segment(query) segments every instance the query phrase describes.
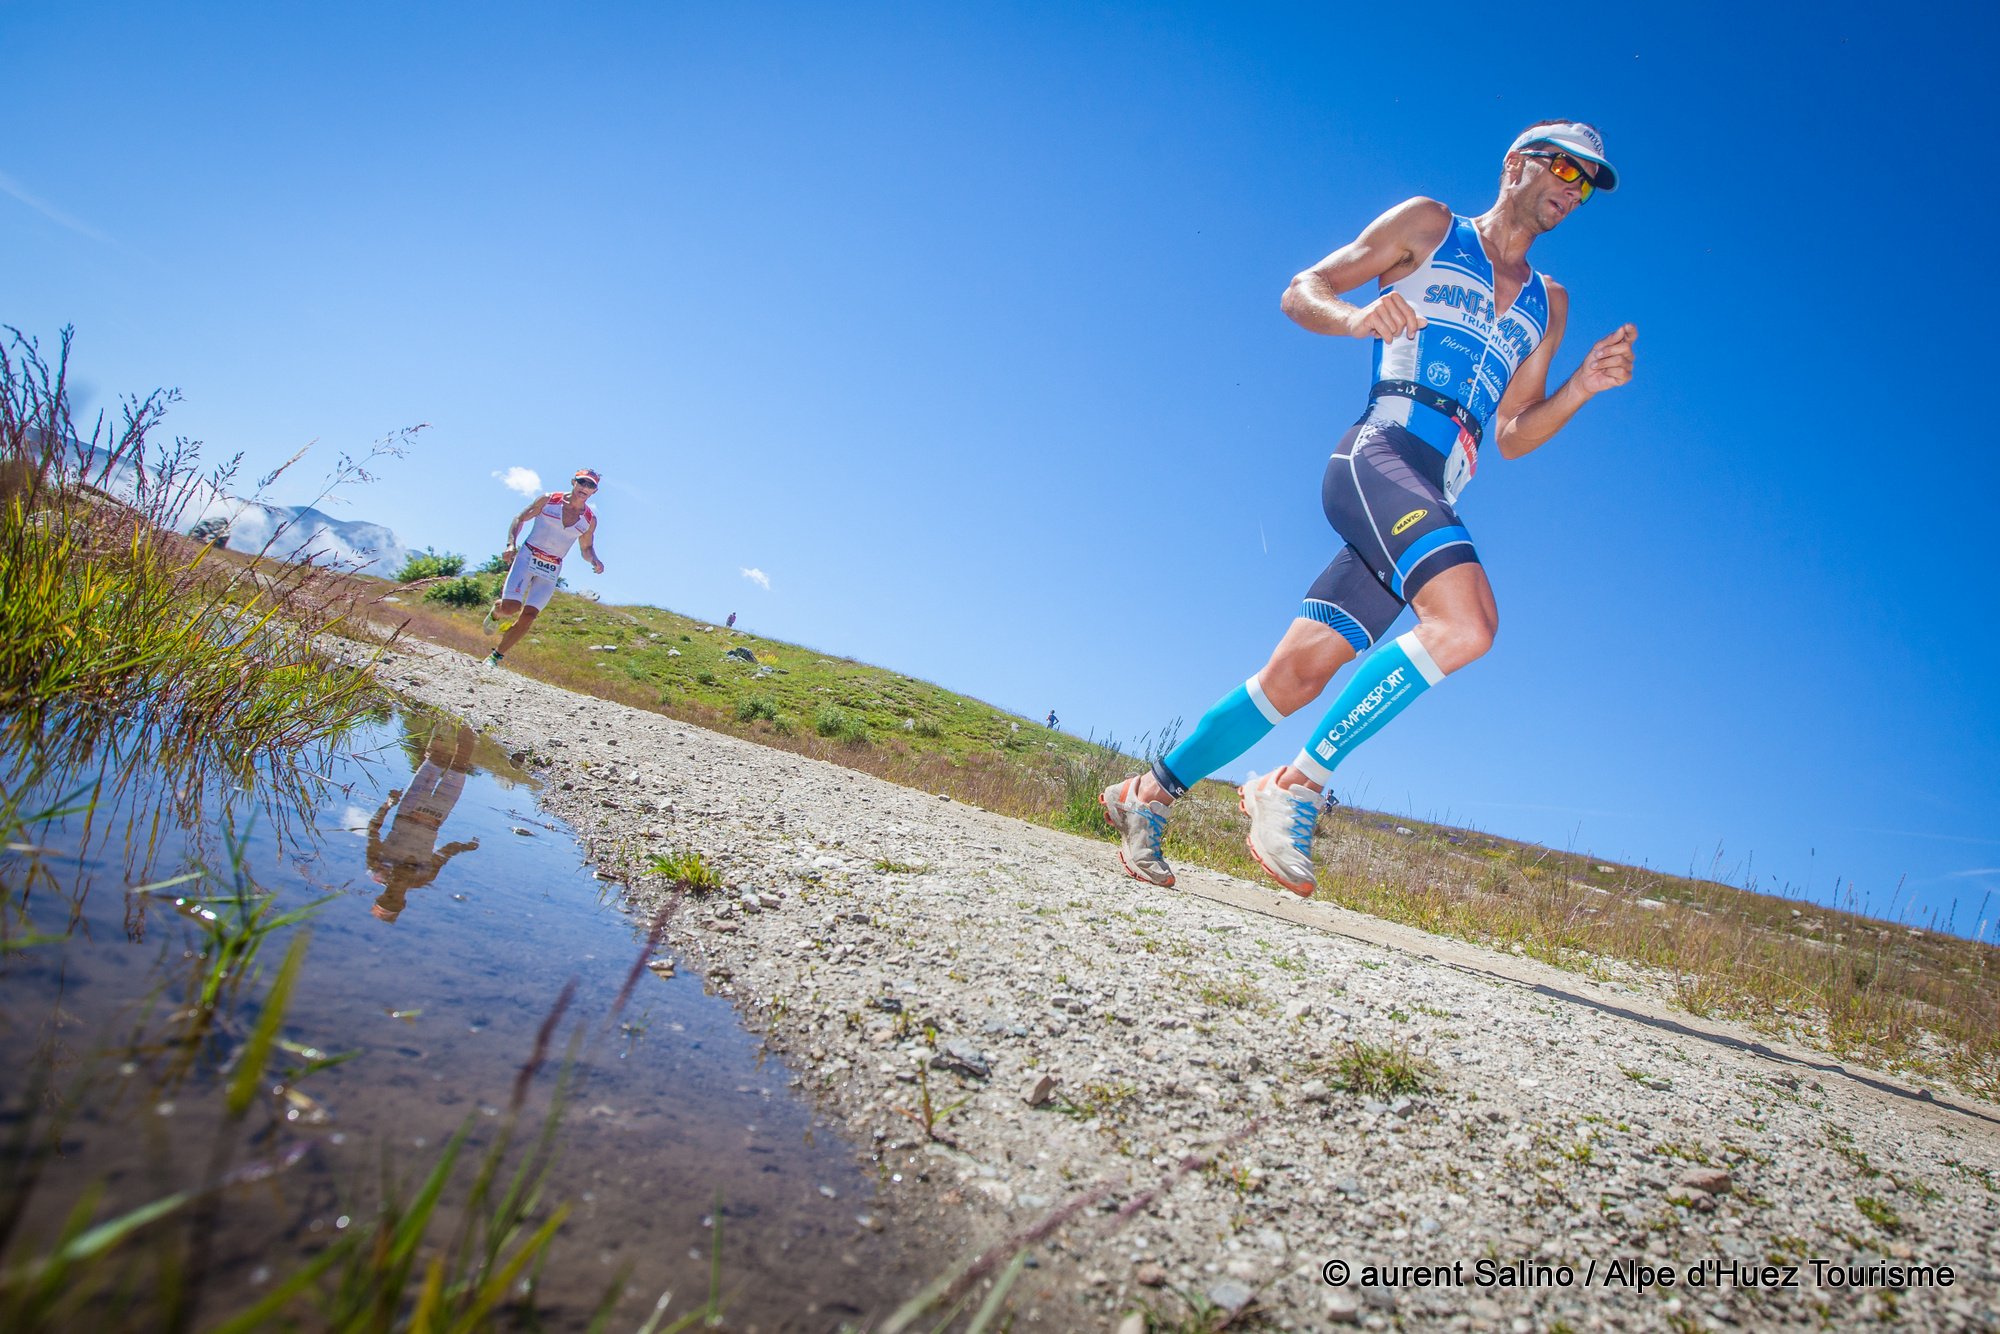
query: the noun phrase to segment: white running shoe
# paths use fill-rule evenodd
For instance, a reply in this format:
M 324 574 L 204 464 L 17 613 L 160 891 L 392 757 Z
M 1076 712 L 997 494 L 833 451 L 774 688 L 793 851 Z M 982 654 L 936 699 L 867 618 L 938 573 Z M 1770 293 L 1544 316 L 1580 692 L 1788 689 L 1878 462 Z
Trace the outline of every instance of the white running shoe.
M 1241 807 L 1251 820 L 1246 845 L 1264 870 L 1286 890 L 1310 899 L 1317 889 L 1311 858 L 1313 831 L 1323 797 L 1308 787 L 1282 788 L 1275 783 L 1276 772 L 1259 778 L 1255 773 L 1241 789 Z
M 1100 803 L 1109 822 L 1121 837 L 1120 861 L 1128 874 L 1163 888 L 1175 885 L 1175 874 L 1162 856 L 1161 843 L 1166 825 L 1167 805 L 1161 802 L 1144 802 L 1135 792 L 1139 779 L 1135 777 L 1110 786 L 1100 794 Z
M 495 619 L 495 608 L 490 604 L 482 621 L 481 630 L 484 635 L 491 636 L 500 631 Z

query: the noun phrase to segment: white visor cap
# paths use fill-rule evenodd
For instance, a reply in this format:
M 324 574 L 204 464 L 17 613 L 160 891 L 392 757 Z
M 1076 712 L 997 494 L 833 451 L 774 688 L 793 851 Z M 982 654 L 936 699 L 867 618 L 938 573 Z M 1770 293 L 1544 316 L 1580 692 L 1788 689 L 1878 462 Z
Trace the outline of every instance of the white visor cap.
M 1595 164 L 1599 169 L 1593 181 L 1596 190 L 1609 193 L 1617 188 L 1617 173 L 1606 157 L 1601 135 L 1591 126 L 1578 122 L 1567 122 L 1535 127 L 1522 133 L 1509 148 L 1510 153 L 1519 152 L 1533 145 L 1549 144 L 1575 157 Z

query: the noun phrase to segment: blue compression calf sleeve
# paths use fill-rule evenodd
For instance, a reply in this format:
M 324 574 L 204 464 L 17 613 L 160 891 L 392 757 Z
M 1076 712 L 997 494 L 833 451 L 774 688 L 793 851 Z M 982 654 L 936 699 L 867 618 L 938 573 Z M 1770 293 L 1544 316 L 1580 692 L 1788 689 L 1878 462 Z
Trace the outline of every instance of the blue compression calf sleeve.
M 1323 787 L 1347 753 L 1382 727 L 1420 694 L 1443 678 L 1443 674 L 1413 632 L 1407 632 L 1364 658 L 1293 765 Z
M 1156 779 L 1173 797 L 1183 797 L 1191 786 L 1241 754 L 1264 737 L 1283 716 L 1267 697 L 1255 676 L 1223 697 L 1202 716 L 1192 733 L 1152 768 Z

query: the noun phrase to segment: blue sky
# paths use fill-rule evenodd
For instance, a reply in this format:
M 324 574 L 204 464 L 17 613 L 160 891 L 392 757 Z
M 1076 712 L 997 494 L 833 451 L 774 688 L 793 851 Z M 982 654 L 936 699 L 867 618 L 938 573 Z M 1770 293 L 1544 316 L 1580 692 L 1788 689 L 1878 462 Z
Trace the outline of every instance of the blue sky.
M 1545 115 L 1599 123 L 1624 181 L 1538 243 L 1531 259 L 1573 293 L 1561 376 L 1593 338 L 1629 319 L 1640 328 L 1638 375 L 1530 459 L 1484 466 L 1461 506 L 1495 583 L 1503 622 L 1495 652 L 1426 697 L 1340 770 L 1350 800 L 1634 861 L 1855 903 L 1968 931 L 2000 876 L 2000 716 L 1991 688 L 2000 608 L 1977 497 L 1984 439 L 1945 442 L 1986 375 L 1933 271 L 1957 272 L 1956 237 L 1991 212 L 1990 10 L 1680 6 L 1670 24 L 1597 6 L 1540 6 L 1500 25 L 1321 6 L 141 6 L 0 2 L 0 69 L 13 111 L 0 171 L 0 320 L 43 336 L 78 327 L 78 377 L 94 401 L 170 384 L 187 396 L 171 423 L 217 458 L 245 450 L 252 475 L 316 439 L 304 472 L 406 424 L 431 422 L 421 447 L 337 512 L 387 523 L 409 542 L 489 555 L 521 502 L 495 474 L 600 467 L 604 577 L 573 582 L 892 666 L 1031 714 L 1122 739 L 1200 712 L 1257 667 L 1335 546 L 1317 502 L 1324 459 L 1363 401 L 1368 346 L 1305 334 L 1277 310 L 1287 279 L 1413 193 L 1481 212 L 1512 134 Z M 1314 708 L 1236 768 L 1269 768 L 1295 751 Z

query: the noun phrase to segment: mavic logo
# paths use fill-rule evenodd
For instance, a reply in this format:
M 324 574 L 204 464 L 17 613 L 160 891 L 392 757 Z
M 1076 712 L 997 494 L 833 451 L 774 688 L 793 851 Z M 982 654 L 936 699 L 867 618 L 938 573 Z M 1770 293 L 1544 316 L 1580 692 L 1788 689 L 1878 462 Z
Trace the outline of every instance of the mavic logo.
M 1392 528 L 1392 535 L 1400 535 L 1427 516 L 1428 508 L 1420 508 L 1406 514 L 1396 521 Z

